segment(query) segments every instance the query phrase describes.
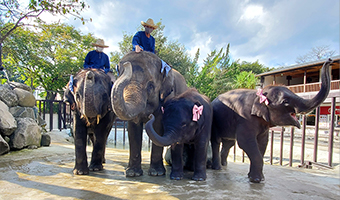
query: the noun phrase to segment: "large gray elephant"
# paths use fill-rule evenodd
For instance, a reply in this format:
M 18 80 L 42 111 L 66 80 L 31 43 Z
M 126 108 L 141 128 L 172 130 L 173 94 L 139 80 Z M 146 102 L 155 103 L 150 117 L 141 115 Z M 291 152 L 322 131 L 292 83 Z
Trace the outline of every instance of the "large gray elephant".
M 171 150 L 172 170 L 170 176 L 171 179 L 179 180 L 183 178 L 183 154 L 184 144 L 193 144 L 194 148 L 193 162 L 194 174 L 192 179 L 198 181 L 206 180 L 206 172 L 207 150 L 210 138 L 212 119 L 212 109 L 209 99 L 203 95 L 199 94 L 196 89 L 190 89 L 180 95 L 166 101 L 163 107 L 164 114 L 163 115 L 163 119 L 164 135 L 162 136 L 156 133 L 152 126 L 155 119 L 153 115 L 151 115 L 151 119 L 146 123 L 145 127 L 146 131 L 153 143 L 159 146 L 167 146 L 171 145 Z
M 75 147 L 75 152 L 76 158 L 73 173 L 77 175 L 84 175 L 89 174 L 89 170 L 96 171 L 104 169 L 102 163 L 106 161 L 104 155 L 107 138 L 113 125 L 115 119 L 115 115 L 111 107 L 111 103 L 110 99 L 111 93 L 111 89 L 113 84 L 109 76 L 101 70 L 93 69 L 84 69 L 77 73 L 74 78 L 71 77 L 64 94 L 64 101 L 69 103 L 73 112 L 74 125 L 73 132 Z M 86 152 L 87 136 L 89 136 L 92 142 L 93 146 L 91 161 L 89 167 L 88 165 Z
M 212 150 L 213 154 L 212 169 L 221 169 L 221 165 L 227 165 L 226 159 L 230 148 L 235 145 L 235 140 L 237 140 L 239 147 L 244 150 L 250 160 L 250 170 L 248 174 L 249 180 L 252 182 L 258 183 L 264 180 L 263 171 L 263 158 L 267 145 L 269 128 L 276 126 L 295 126 L 300 128 L 300 124 L 296 117 L 296 113 L 304 114 L 310 112 L 322 103 L 328 95 L 330 87 L 329 67 L 332 61 L 330 60 L 323 65 L 321 76 L 321 89 L 315 97 L 309 100 L 301 98 L 284 86 L 268 86 L 263 89 L 258 90 L 242 89 L 233 90 L 220 95 L 216 99 L 212 101 L 213 111 L 213 121 L 211 137 Z M 220 143 L 222 140 L 222 146 L 221 155 L 219 156 Z
M 161 122 L 162 116 L 161 109 L 161 104 L 167 99 L 180 94 L 187 90 L 185 79 L 179 72 L 173 69 L 165 68 L 160 58 L 154 54 L 146 51 L 138 53 L 131 51 L 122 58 L 118 65 L 119 76 L 116 81 L 112 89 L 111 96 L 112 106 L 117 116 L 123 120 L 128 120 L 128 132 L 130 153 L 129 158 L 129 163 L 126 169 L 126 177 L 140 176 L 144 173 L 141 167 L 141 156 L 142 138 L 143 124 L 149 120 L 148 116 L 151 114 L 155 115 L 154 130 L 162 135 L 163 129 Z M 151 152 L 151 162 L 148 174 L 152 176 L 165 175 L 165 169 L 163 163 L 163 148 L 153 144 Z

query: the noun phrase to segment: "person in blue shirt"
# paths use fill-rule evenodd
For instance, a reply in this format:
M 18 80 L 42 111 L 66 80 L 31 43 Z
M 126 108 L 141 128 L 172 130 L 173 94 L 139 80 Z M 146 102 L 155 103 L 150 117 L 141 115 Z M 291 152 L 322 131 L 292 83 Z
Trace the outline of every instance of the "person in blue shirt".
M 92 43 L 93 47 L 94 45 L 96 49 L 92 51 L 91 51 L 86 55 L 84 65 L 84 69 L 89 68 L 102 69 L 107 74 L 110 70 L 110 65 L 109 58 L 103 51 L 103 49 L 108 47 L 108 46 L 104 44 L 104 40 L 103 39 L 99 39 L 95 42 L 97 43 Z
M 145 31 L 138 31 L 134 36 L 132 40 L 133 49 L 132 50 L 138 53 L 139 52 L 145 50 L 143 51 L 148 51 L 154 53 L 155 53 L 155 40 L 153 36 L 152 37 L 151 32 L 157 28 L 159 26 L 156 26 L 151 18 L 150 18 L 145 22 L 141 21 L 141 24 L 145 27 Z

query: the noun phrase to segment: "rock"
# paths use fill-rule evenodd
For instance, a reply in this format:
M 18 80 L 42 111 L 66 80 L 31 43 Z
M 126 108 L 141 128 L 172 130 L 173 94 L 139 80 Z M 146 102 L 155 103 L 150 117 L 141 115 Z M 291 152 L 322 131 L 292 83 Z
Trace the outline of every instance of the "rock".
M 32 92 L 30 92 L 21 88 L 14 88 L 13 92 L 14 91 L 18 97 L 18 105 L 24 107 L 31 107 L 35 106 L 36 100 Z
M 7 85 L 9 84 L 3 84 L 5 85 L 0 85 L 0 100 L 1 100 L 9 107 L 17 106 L 18 104 L 18 97 L 14 91 Z
M 18 106 L 14 107 L 11 107 L 9 110 L 9 112 L 14 116 L 12 117 L 19 118 L 30 118 L 34 120 L 36 120 L 37 119 L 34 109 L 30 107 L 23 107 Z
M 4 102 L 0 101 L 0 114 L 1 112 L 0 119 L 0 131 L 1 135 L 5 136 L 9 136 L 10 135 L 17 129 L 17 123 L 15 119 L 9 111 L 8 107 Z
M 3 139 L 1 135 L 0 136 L 0 155 L 2 155 L 8 153 L 10 150 L 10 148 L 7 142 Z
M 35 145 L 40 148 L 41 140 L 41 129 L 38 125 L 36 121 L 30 118 L 17 118 L 17 125 L 18 127 L 10 137 L 10 139 L 11 139 L 9 144 L 11 149 L 21 149 L 25 147 Z
M 50 135 L 46 134 L 42 134 L 41 141 L 41 146 L 50 146 L 51 140 L 51 139 Z
M 13 88 L 20 88 L 29 92 L 32 93 L 32 91 L 31 87 L 27 86 L 26 84 L 15 82 L 10 82 L 10 86 Z

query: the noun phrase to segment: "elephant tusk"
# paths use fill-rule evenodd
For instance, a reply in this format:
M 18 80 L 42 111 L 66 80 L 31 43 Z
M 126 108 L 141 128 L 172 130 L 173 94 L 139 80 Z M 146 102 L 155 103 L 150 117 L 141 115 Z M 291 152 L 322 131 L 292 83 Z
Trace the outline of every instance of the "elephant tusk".
M 100 115 L 97 115 L 97 124 L 99 124 L 100 119 Z

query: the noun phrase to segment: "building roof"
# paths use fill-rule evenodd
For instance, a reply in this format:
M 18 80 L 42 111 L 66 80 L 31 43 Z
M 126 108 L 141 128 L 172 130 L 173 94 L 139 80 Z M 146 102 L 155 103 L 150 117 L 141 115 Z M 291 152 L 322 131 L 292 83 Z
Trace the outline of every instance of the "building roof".
M 318 72 L 323 65 L 328 59 L 329 58 L 310 62 L 299 64 L 294 65 L 278 69 L 273 70 L 268 72 L 266 72 L 256 75 L 256 77 L 271 76 L 278 74 L 283 74 L 287 76 L 290 75 L 295 75 L 301 73 L 305 73 L 303 72 L 307 71 L 307 73 Z M 330 58 L 334 61 L 333 64 L 334 66 L 331 68 L 335 69 L 339 69 L 340 55 L 336 56 Z

